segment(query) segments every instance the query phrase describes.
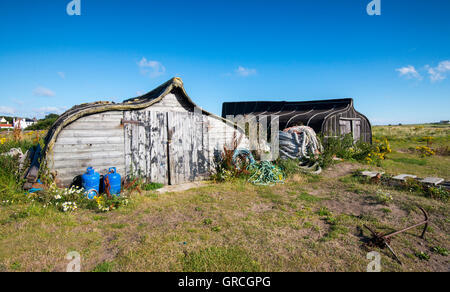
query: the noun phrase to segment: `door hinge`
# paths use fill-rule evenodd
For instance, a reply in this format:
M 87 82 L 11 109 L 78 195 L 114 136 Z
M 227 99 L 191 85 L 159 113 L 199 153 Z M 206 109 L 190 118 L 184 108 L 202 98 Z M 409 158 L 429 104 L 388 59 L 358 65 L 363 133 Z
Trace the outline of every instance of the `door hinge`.
M 122 119 L 121 122 L 122 125 L 129 124 L 133 124 L 141 126 L 145 126 L 145 124 L 143 122 L 130 120 L 126 120 Z

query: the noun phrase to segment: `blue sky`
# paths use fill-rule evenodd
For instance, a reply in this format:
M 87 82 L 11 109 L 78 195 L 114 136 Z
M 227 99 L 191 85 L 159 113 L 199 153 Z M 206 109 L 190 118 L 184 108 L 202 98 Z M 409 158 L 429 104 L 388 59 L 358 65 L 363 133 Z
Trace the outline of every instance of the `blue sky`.
M 174 76 L 182 77 L 188 93 L 199 106 L 217 114 L 221 113 L 222 102 L 246 100 L 309 100 L 352 97 L 358 110 L 368 116 L 374 124 L 429 122 L 450 119 L 450 0 L 382 0 L 381 16 L 369 16 L 365 10 L 370 0 L 298 0 L 294 1 L 214 0 L 205 1 L 101 0 L 81 0 L 81 16 L 68 16 L 65 9 L 70 0 L 1 0 L 0 5 L 0 114 L 41 117 L 50 112 L 61 112 L 75 104 L 100 100 L 112 100 L 118 102 L 148 91 Z

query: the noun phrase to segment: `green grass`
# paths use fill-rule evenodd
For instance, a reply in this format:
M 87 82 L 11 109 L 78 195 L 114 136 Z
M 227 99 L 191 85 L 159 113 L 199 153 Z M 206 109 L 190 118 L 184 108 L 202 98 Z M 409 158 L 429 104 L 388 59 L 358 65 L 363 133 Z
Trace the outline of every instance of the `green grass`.
M 104 262 L 99 264 L 91 271 L 94 272 L 113 272 L 115 265 L 114 263 L 110 262 Z
M 399 158 L 393 158 L 391 159 L 392 161 L 401 163 L 406 164 L 410 164 L 422 166 L 427 164 L 427 162 L 425 159 L 421 159 L 409 158 L 401 157 Z
M 110 224 L 109 226 L 114 229 L 122 229 L 128 226 L 128 224 L 120 223 L 112 223 L 114 224 Z
M 206 225 L 211 225 L 212 224 L 212 220 L 209 218 L 207 218 L 203 220 L 203 223 Z
M 142 185 L 142 190 L 149 191 L 156 190 L 162 188 L 164 185 L 160 183 L 150 183 Z
M 211 247 L 192 252 L 183 257 L 182 261 L 183 271 L 186 272 L 217 272 L 221 271 L 238 272 L 257 272 L 261 270 L 260 265 L 255 260 L 250 257 L 248 252 L 238 247 Z
M 274 200 L 279 199 L 280 196 L 278 194 L 274 193 L 272 188 L 268 187 L 261 187 L 258 193 L 261 198 L 269 199 Z
M 20 270 L 21 266 L 21 264 L 17 262 L 15 262 L 11 264 L 10 269 L 13 270 Z
M 381 167 L 389 173 L 397 174 L 402 173 L 414 174 L 420 177 L 433 176 L 441 177 L 445 179 L 450 180 L 448 168 L 450 164 L 450 156 L 446 155 L 435 155 L 423 158 L 414 150 L 418 146 L 428 146 L 435 149 L 450 147 L 450 125 L 429 125 L 414 125 L 392 126 L 377 126 L 373 127 L 373 133 L 374 139 L 380 139 L 385 136 L 390 142 L 393 153 L 389 154 L 386 160 L 382 161 Z M 428 145 L 424 137 L 433 137 L 431 145 Z
M 329 211 L 327 207 L 321 207 L 316 213 L 320 216 L 330 216 L 332 215 L 331 211 Z
M 427 253 L 423 252 L 417 252 L 416 251 L 415 256 L 421 260 L 423 260 L 427 261 L 431 258 L 430 257 Z
M 431 249 L 432 251 L 433 252 L 440 255 L 444 256 L 448 256 L 449 255 L 449 251 L 446 248 L 438 246 L 436 246 Z
M 323 199 L 309 194 L 307 192 L 303 192 L 297 196 L 297 200 L 298 199 L 302 201 L 311 202 L 318 202 L 322 200 Z

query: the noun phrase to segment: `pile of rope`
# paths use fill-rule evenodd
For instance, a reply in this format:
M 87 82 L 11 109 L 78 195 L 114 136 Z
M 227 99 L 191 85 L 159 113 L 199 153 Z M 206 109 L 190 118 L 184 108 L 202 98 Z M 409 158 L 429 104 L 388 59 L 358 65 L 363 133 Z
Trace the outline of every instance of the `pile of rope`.
M 311 127 L 305 126 L 294 126 L 296 127 L 291 127 L 279 132 L 279 145 L 280 157 L 283 159 L 294 159 L 307 160 L 311 159 L 311 156 L 316 156 L 323 152 L 323 148 L 315 132 Z M 310 173 L 318 174 L 322 171 L 318 163 L 311 165 L 305 164 L 300 164 L 300 168 L 304 171 Z
M 294 159 L 305 158 L 309 159 L 311 154 L 316 155 L 320 154 L 324 150 L 316 135 L 313 129 L 307 126 L 295 126 L 284 130 L 279 132 L 280 154 L 281 158 L 286 159 Z
M 249 165 L 248 169 L 252 174 L 248 181 L 253 184 L 258 185 L 273 185 L 279 183 L 284 183 L 285 178 L 283 173 L 280 168 L 267 161 L 262 161 L 253 165 Z
M 233 165 L 239 170 L 241 165 L 240 164 L 252 165 L 256 163 L 256 162 L 253 156 L 249 150 L 245 149 L 236 149 L 233 154 L 232 161 Z
M 285 178 L 283 173 L 280 168 L 267 161 L 257 162 L 256 161 L 250 151 L 246 149 L 235 149 L 233 156 L 232 161 L 235 167 L 239 169 L 241 164 L 243 163 L 247 165 L 246 169 L 250 174 L 249 182 L 256 185 L 273 185 L 277 183 L 284 183 Z

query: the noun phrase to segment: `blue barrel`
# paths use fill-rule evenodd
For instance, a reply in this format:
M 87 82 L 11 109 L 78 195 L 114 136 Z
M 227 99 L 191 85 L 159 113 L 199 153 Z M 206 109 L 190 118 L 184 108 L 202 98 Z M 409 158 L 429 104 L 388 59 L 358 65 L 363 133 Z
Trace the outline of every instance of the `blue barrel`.
M 121 191 L 121 177 L 119 173 L 117 173 L 116 167 L 111 167 L 108 174 L 104 176 L 103 180 L 104 188 L 105 186 L 105 191 L 106 193 L 108 189 L 109 190 L 109 194 L 119 196 Z
M 99 191 L 100 181 L 100 174 L 94 171 L 93 167 L 88 167 L 86 173 L 82 175 L 82 186 L 86 191 L 86 195 L 88 199 L 92 199 L 97 195 Z

